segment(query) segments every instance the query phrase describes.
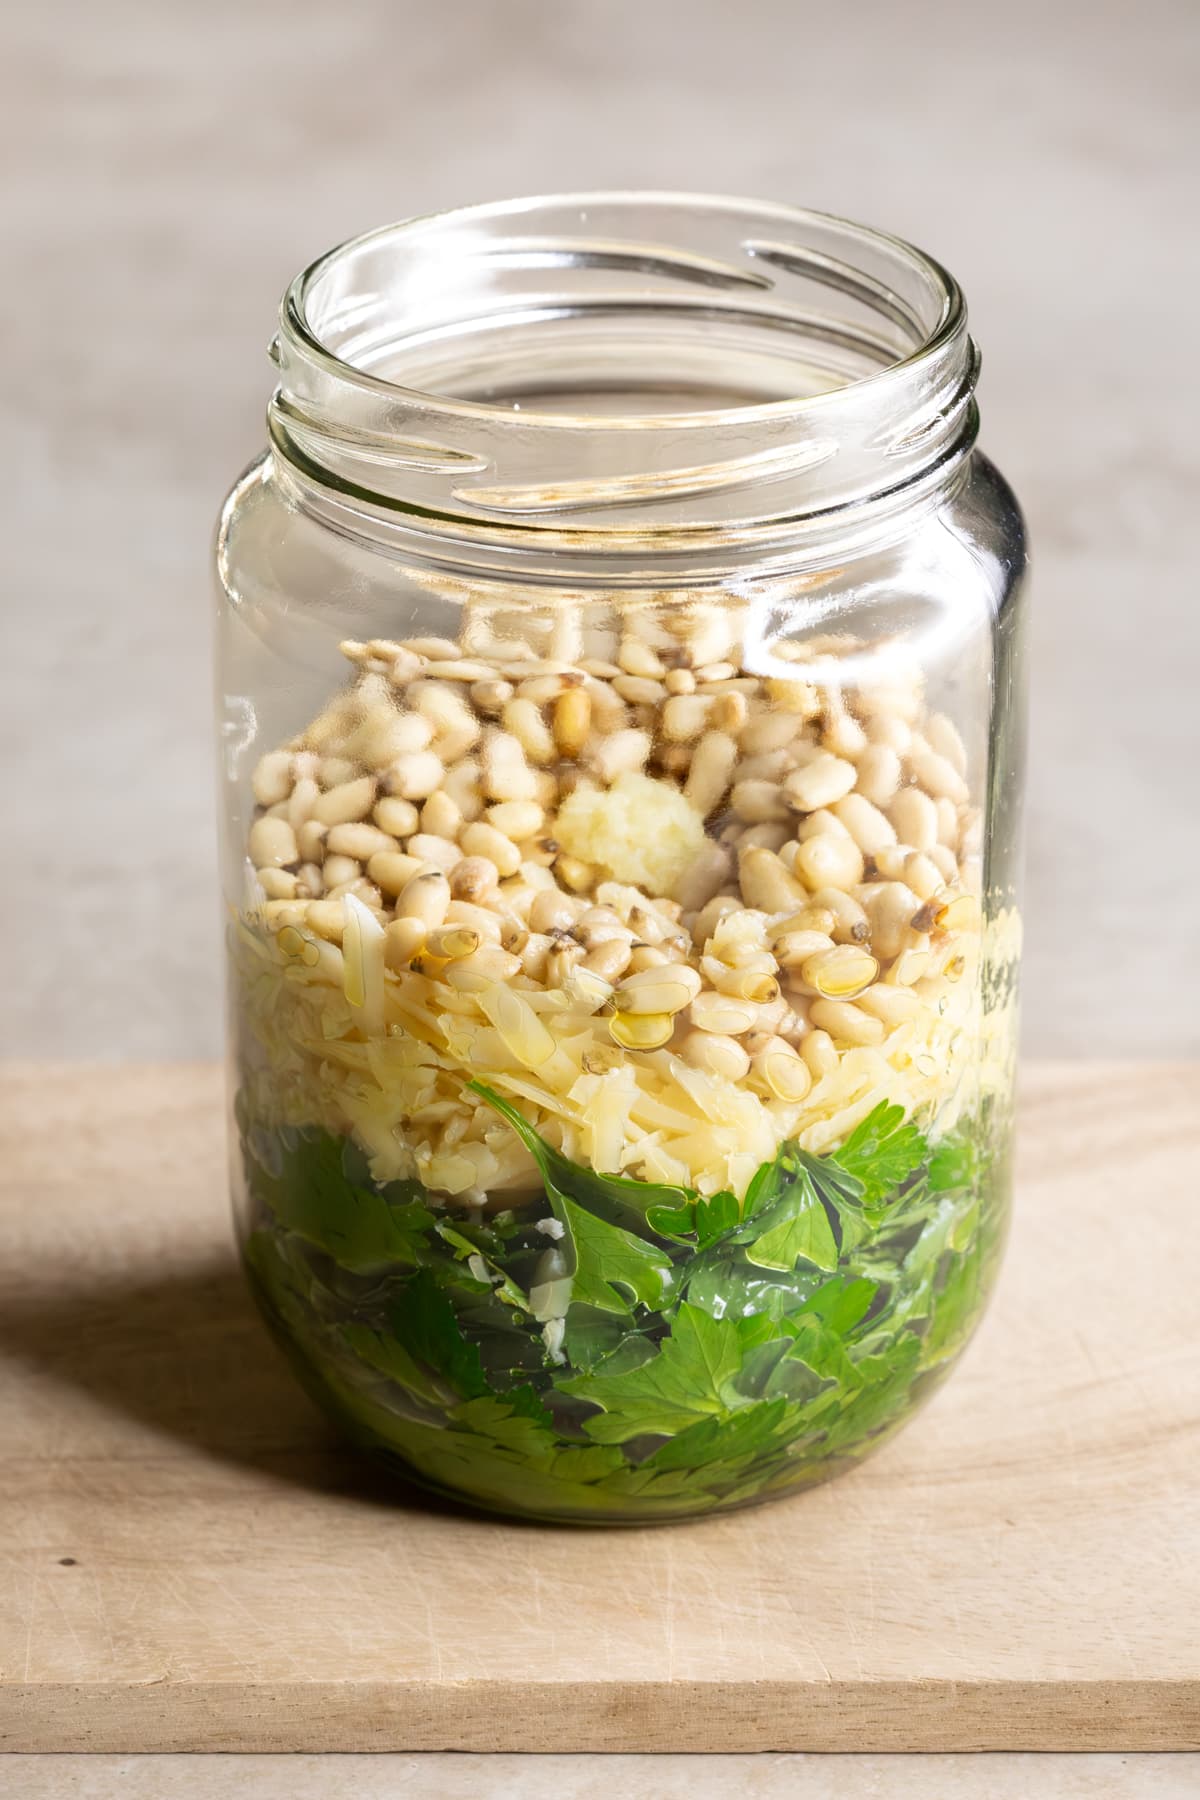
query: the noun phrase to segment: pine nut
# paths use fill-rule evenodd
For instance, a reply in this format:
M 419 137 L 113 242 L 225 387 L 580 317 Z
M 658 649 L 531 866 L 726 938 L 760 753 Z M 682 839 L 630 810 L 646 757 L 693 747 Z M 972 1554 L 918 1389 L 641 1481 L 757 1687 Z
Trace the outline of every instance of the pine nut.
M 734 689 L 724 688 L 713 697 L 709 715 L 709 723 L 713 729 L 736 737 L 745 725 L 749 712 L 748 704 L 744 694 Z
M 483 810 L 483 801 L 479 791 L 479 767 L 475 758 L 464 758 L 448 770 L 441 789 L 457 806 L 464 821 L 470 823 L 481 817 Z
M 427 799 L 442 783 L 445 773 L 445 768 L 439 755 L 430 749 L 403 755 L 394 762 L 384 775 L 384 786 L 389 794 L 410 801 Z
M 701 695 L 689 694 L 669 696 L 661 709 L 660 722 L 663 735 L 669 741 L 682 744 L 690 743 L 701 735 L 704 730 L 711 703 Z
M 622 773 L 643 771 L 651 749 L 651 734 L 643 729 L 629 728 L 617 731 L 600 741 L 591 756 L 592 765 L 605 783 L 611 785 Z
M 440 869 L 427 868 L 408 882 L 398 897 L 396 909 L 397 918 L 419 920 L 428 931 L 441 925 L 444 921 L 450 900 L 450 886 L 445 872 Z
M 318 797 L 312 808 L 312 816 L 319 822 L 331 827 L 345 823 L 363 821 L 371 811 L 375 800 L 376 786 L 373 777 L 363 776 L 332 787 Z
M 858 995 L 855 1003 L 860 1009 L 877 1018 L 890 1030 L 912 1018 L 918 1016 L 922 1010 L 922 1000 L 906 986 L 876 984 Z
M 476 711 L 491 717 L 498 716 L 507 702 L 512 699 L 515 690 L 509 681 L 490 677 L 474 682 L 470 689 L 470 699 Z
M 924 852 L 931 852 L 938 839 L 938 810 L 933 800 L 918 788 L 910 787 L 899 790 L 888 808 L 888 814 L 900 841 Z
M 886 744 L 870 744 L 858 759 L 857 791 L 867 800 L 877 807 L 886 807 L 896 794 L 901 776 L 901 765 L 899 755 Z
M 624 1049 L 645 1051 L 658 1048 L 668 1042 L 673 1034 L 675 1022 L 673 1015 L 636 1014 L 630 1015 L 616 1012 L 609 1018 L 608 1025 L 612 1039 Z
M 501 877 L 506 878 L 516 874 L 521 862 L 520 852 L 511 840 L 493 826 L 481 820 L 465 826 L 460 835 L 461 848 L 468 857 L 485 858 L 493 864 Z
M 832 936 L 818 930 L 784 928 L 772 941 L 772 951 L 780 967 L 786 969 L 798 969 L 809 958 L 834 948 Z
M 481 902 L 494 896 L 499 877 L 499 872 L 495 863 L 485 857 L 465 855 L 450 872 L 451 891 L 456 900 L 471 902 Z
M 663 950 L 654 945 L 639 942 L 632 944 L 628 967 L 631 972 L 638 973 L 649 970 L 660 970 L 670 965 L 671 959 Z
M 904 855 L 902 868 L 899 878 L 903 879 L 921 901 L 928 901 L 944 890 L 945 882 L 940 870 L 932 859 L 920 851 L 910 850 Z
M 748 780 L 765 780 L 777 786 L 794 765 L 794 759 L 785 749 L 763 753 L 757 756 L 743 758 L 735 772 L 739 783 Z
M 953 851 L 943 844 L 934 844 L 929 847 L 926 853 L 946 883 L 953 882 L 958 876 L 958 865 Z
M 850 792 L 856 781 L 856 770 L 852 763 L 824 751 L 788 775 L 784 783 L 784 791 L 790 805 L 796 810 L 807 812 L 832 805 Z
M 735 1038 L 699 1030 L 691 1030 L 680 1047 L 680 1055 L 689 1065 L 724 1080 L 736 1083 L 744 1079 L 750 1068 L 750 1057 Z
M 961 735 L 951 719 L 944 713 L 932 713 L 924 723 L 923 734 L 930 748 L 950 763 L 960 777 L 965 777 L 968 765 L 966 749 Z
M 837 1070 L 840 1058 L 830 1035 L 822 1029 L 808 1031 L 801 1042 L 800 1053 L 815 1080 L 820 1080 Z
M 541 673 L 531 674 L 522 680 L 517 690 L 517 698 L 528 701 L 537 708 L 553 701 L 578 679 L 561 670 L 548 672 L 543 669 Z
M 434 747 L 444 764 L 452 763 L 473 747 L 480 737 L 481 727 L 461 693 L 454 688 L 436 681 L 423 681 L 413 684 L 410 696 L 419 714 L 434 727 Z
M 638 975 L 628 976 L 618 987 L 614 1002 L 623 1018 L 627 1019 L 639 1016 L 672 1016 L 686 1009 L 696 993 L 691 985 L 676 978 L 683 966 L 678 965 L 661 970 L 645 969 L 639 972 L 641 976 L 654 978 L 654 985 L 632 990 L 627 985 L 629 981 L 638 979 Z
M 879 965 L 875 957 L 860 947 L 843 945 L 820 951 L 805 959 L 801 967 L 802 978 L 824 998 L 853 999 L 875 980 L 879 972 Z
M 838 801 L 833 808 L 834 814 L 846 828 L 864 855 L 875 855 L 879 850 L 896 842 L 895 829 L 886 814 L 859 793 L 853 793 Z
M 434 636 L 405 639 L 402 644 L 402 648 L 414 656 L 432 661 L 454 661 L 459 659 L 461 652 L 459 645 L 450 639 Z
M 265 816 L 254 821 L 248 836 L 248 848 L 250 859 L 257 869 L 280 868 L 299 863 L 300 857 L 295 832 L 285 819 Z
M 951 762 L 925 744 L 914 742 L 908 753 L 908 764 L 914 778 L 934 799 L 945 798 L 957 804 L 965 802 L 970 797 L 966 782 Z
M 831 933 L 836 942 L 855 943 L 864 943 L 869 935 L 869 924 L 865 909 L 856 897 L 834 888 L 824 888 L 816 891 L 812 896 L 813 905 L 832 914 L 833 921 Z
M 488 663 L 462 658 L 454 660 L 446 659 L 438 662 L 436 672 L 439 681 L 451 681 L 472 684 L 491 679 L 493 672 L 491 667 Z
M 623 675 L 614 680 L 611 685 L 615 693 L 631 705 L 641 705 L 658 706 L 665 698 L 664 690 L 660 682 L 639 677 Z
M 664 665 L 651 647 L 641 639 L 628 635 L 622 639 L 617 654 L 617 661 L 621 671 L 628 675 L 653 679 L 661 679 L 665 673 Z
M 771 1036 L 763 1047 L 756 1049 L 752 1061 L 753 1074 L 777 1099 L 794 1104 L 804 1099 L 811 1089 L 813 1078 L 809 1067 L 794 1047 L 778 1036 Z
M 960 894 L 943 905 L 937 912 L 935 921 L 938 929 L 947 932 L 978 931 L 981 922 L 978 901 L 970 894 Z
M 863 886 L 859 890 L 859 896 L 867 915 L 871 948 L 878 958 L 887 960 L 897 955 L 904 949 L 912 946 L 913 934 L 910 923 L 919 906 L 917 896 L 903 883 L 893 881 Z
M 769 1006 L 779 998 L 779 986 L 772 973 L 753 968 L 738 967 L 734 968 L 722 968 L 715 974 L 714 987 L 719 993 L 750 1002 L 757 1007 Z
M 319 825 L 316 821 L 307 820 L 295 831 L 300 854 L 305 862 L 320 862 L 324 855 L 327 828 Z
M 683 910 L 697 911 L 705 905 L 728 879 L 733 864 L 728 851 L 711 840 L 707 840 L 674 890 Z
M 392 723 L 389 733 L 389 743 L 392 752 L 390 760 L 395 760 L 400 757 L 419 753 L 429 748 L 434 736 L 435 727 L 432 720 L 418 712 L 409 711 L 398 715 L 391 714 Z
M 409 801 L 388 795 L 378 800 L 372 812 L 372 819 L 380 829 L 396 839 L 402 839 L 412 836 L 418 829 L 420 823 L 417 808 Z
M 417 833 L 407 841 L 406 850 L 411 857 L 440 868 L 449 874 L 463 858 L 463 852 L 457 844 L 451 840 L 428 833 Z
M 644 1004 L 636 997 L 656 991 L 662 984 L 667 982 L 686 988 L 688 995 L 687 1003 L 701 992 L 702 984 L 700 975 L 687 964 L 666 962 L 662 968 L 649 968 L 630 974 L 618 985 L 617 1004 L 624 1011 L 680 1010 L 679 1006 L 659 1009 Z
M 632 954 L 632 947 L 627 939 L 611 938 L 588 949 L 581 965 L 610 983 L 617 981 L 628 969 Z
M 510 981 L 521 972 L 522 966 L 519 958 L 492 944 L 485 943 L 467 956 L 450 961 L 439 977 L 457 991 L 466 993 L 481 992 L 497 984 Z
M 420 657 L 400 646 L 396 645 L 387 659 L 390 663 L 388 678 L 393 686 L 402 690 L 421 674 L 424 665 Z
M 755 823 L 770 821 L 783 821 L 789 818 L 789 810 L 782 800 L 778 786 L 770 780 L 751 779 L 739 781 L 733 788 L 731 798 L 733 806 L 743 819 Z
M 262 756 L 256 766 L 251 778 L 251 787 L 254 799 L 263 808 L 285 801 L 291 793 L 293 785 L 293 757 L 289 751 L 273 751 Z
M 736 1038 L 753 1028 L 758 1017 L 757 1008 L 748 1001 L 707 990 L 697 996 L 690 1006 L 690 1022 L 699 1030 Z
M 348 757 L 325 756 L 319 760 L 317 777 L 323 789 L 328 790 L 344 784 L 357 777 L 359 772 L 355 761 Z M 331 823 L 335 821 L 325 821 Z
M 737 746 L 731 737 L 721 731 L 709 731 L 700 739 L 693 756 L 687 781 L 684 788 L 685 797 L 701 816 L 708 816 L 720 803 L 728 787 L 738 756 Z
M 544 824 L 545 816 L 542 807 L 533 801 L 512 800 L 498 802 L 488 807 L 485 814 L 487 822 L 514 842 L 523 843 L 537 834 Z
M 578 756 L 587 739 L 591 725 L 592 699 L 584 687 L 571 687 L 559 696 L 553 706 L 553 740 L 560 755 L 572 759 Z
M 805 681 L 789 678 L 770 678 L 764 682 L 764 690 L 776 709 L 795 715 L 799 720 L 808 720 L 818 715 L 821 708 L 820 697 L 815 687 Z
M 821 736 L 822 746 L 834 755 L 856 761 L 867 749 L 868 741 L 865 731 L 855 718 L 839 706 L 829 710 L 826 724 Z
M 398 849 L 396 841 L 376 826 L 362 822 L 339 824 L 331 827 L 326 836 L 325 843 L 327 852 L 352 858 L 364 863 L 373 855 L 382 851 L 394 851 Z
M 903 720 L 887 713 L 879 713 L 866 718 L 865 727 L 869 741 L 875 745 L 887 746 L 900 758 L 907 752 L 912 739 L 911 727 Z
M 795 714 L 785 712 L 767 711 L 758 715 L 747 724 L 741 733 L 739 743 L 742 754 L 748 757 L 784 750 L 790 745 L 796 736 L 800 723 Z
M 426 938 L 425 951 L 430 957 L 448 961 L 461 959 L 478 950 L 481 944 L 480 932 L 471 927 L 447 924 L 429 931 Z
M 570 930 L 579 918 L 583 903 L 574 897 L 562 894 L 555 886 L 538 893 L 531 904 L 529 915 L 530 929 L 540 933 L 550 933 Z
M 309 930 L 328 942 L 341 943 L 345 924 L 345 910 L 340 899 L 333 900 L 324 899 L 311 901 L 305 910 L 305 923 Z
M 362 867 L 357 859 L 341 854 L 332 854 L 326 858 L 322 868 L 323 887 L 328 893 L 350 884 L 362 875 Z
M 446 839 L 454 839 L 463 824 L 462 814 L 454 800 L 442 788 L 435 791 L 425 802 L 420 815 L 420 828 L 423 833 Z
M 696 688 L 696 678 L 690 670 L 679 668 L 668 671 L 664 678 L 664 686 L 668 695 L 692 695 Z
M 321 792 L 316 781 L 312 776 L 304 775 L 297 779 L 284 809 L 289 822 L 297 833 L 310 821 L 317 823 L 313 817 Z
M 936 802 L 938 822 L 938 841 L 953 851 L 957 848 L 959 841 L 959 822 L 956 804 L 949 798 L 940 796 Z
M 882 1043 L 885 1033 L 882 1021 L 862 1011 L 851 1002 L 833 999 L 821 998 L 810 1003 L 809 1013 L 814 1028 L 827 1032 L 834 1041 L 852 1047 L 867 1047 Z
M 839 832 L 818 834 L 799 843 L 793 862 L 794 873 L 813 891 L 829 887 L 847 890 L 860 884 L 864 875 L 864 861 L 862 852 L 850 836 Z
M 492 727 L 485 737 L 481 755 L 481 790 L 488 800 L 532 800 L 536 792 L 535 778 L 526 761 L 523 747 L 515 735 Z
M 895 959 L 886 977 L 888 983 L 909 987 L 924 977 L 929 970 L 930 956 L 928 949 L 915 947 L 902 950 Z
M 751 846 L 739 853 L 739 882 L 746 905 L 770 914 L 794 910 L 807 899 L 803 886 L 785 869 L 777 854 L 759 846 Z
M 257 878 L 265 896 L 273 900 L 288 900 L 297 897 L 299 885 L 297 875 L 281 868 L 271 867 L 256 871 Z
M 515 740 L 526 757 L 538 764 L 548 763 L 555 755 L 555 738 L 548 729 L 536 702 L 523 694 L 508 701 L 503 708 L 502 717 L 504 729 Z

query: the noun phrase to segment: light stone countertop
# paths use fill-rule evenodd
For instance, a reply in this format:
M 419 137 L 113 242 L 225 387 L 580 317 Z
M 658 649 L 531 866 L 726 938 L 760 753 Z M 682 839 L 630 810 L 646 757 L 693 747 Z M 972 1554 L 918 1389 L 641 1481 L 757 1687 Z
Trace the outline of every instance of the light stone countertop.
M 42 3 L 7 9 L 0 69 L 0 142 L 16 175 L 2 203 L 8 274 L 0 293 L 8 594 L 0 672 L 0 741 L 9 770 L 6 820 L 17 890 L 4 910 L 12 958 L 3 1014 L 3 1049 L 26 1056 L 182 1057 L 211 1055 L 220 1041 L 208 661 L 208 538 L 221 494 L 261 442 L 273 308 L 290 275 L 338 238 L 410 212 L 539 188 L 638 185 L 758 193 L 844 213 L 906 234 L 948 264 L 965 285 L 984 359 L 984 441 L 1026 504 L 1035 552 L 1033 779 L 1030 810 L 1026 1035 L 1033 1054 L 1185 1055 L 1199 1050 L 1195 913 L 1200 854 L 1195 780 L 1200 634 L 1193 545 L 1200 387 L 1192 344 L 1200 259 L 1194 219 L 1200 15 L 1192 0 L 964 8 L 950 0 L 812 8 L 788 0 L 551 6 L 540 0 L 461 0 L 449 10 L 398 0 L 325 8 L 299 0 Z M 956 1796 L 1180 1796 L 1200 1791 L 1197 1758 L 558 1759 L 378 1758 L 40 1758 L 0 1765 L 0 1790 L 23 1800 L 337 1796 L 677 1794 Z

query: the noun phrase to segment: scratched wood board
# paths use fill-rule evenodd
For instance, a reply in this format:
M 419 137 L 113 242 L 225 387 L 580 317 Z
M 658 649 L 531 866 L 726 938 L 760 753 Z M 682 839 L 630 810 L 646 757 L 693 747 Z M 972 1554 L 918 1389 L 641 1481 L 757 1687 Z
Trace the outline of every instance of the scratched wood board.
M 1200 1338 L 1195 1246 L 1200 1077 L 1195 1067 L 1076 1065 L 1033 1068 L 1024 1078 L 1018 1217 L 998 1297 L 962 1367 L 910 1429 L 859 1471 L 796 1499 L 721 1520 L 611 1532 L 518 1526 L 457 1513 L 394 1486 L 339 1444 L 303 1398 L 252 1313 L 231 1254 L 224 1190 L 220 1075 L 210 1067 L 9 1069 L 0 1097 L 0 1744 L 11 1750 L 747 1750 L 1176 1749 L 1200 1747 Z

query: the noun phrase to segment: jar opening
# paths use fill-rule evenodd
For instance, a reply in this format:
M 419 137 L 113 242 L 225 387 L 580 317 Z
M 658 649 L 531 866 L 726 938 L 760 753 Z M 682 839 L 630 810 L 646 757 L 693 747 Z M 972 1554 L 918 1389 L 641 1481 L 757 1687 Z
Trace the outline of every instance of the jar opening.
M 430 529 L 545 533 L 619 551 L 625 538 L 672 534 L 774 534 L 906 488 L 970 448 L 975 362 L 958 285 L 932 260 L 902 241 L 825 215 L 762 203 L 692 196 L 629 193 L 550 197 L 475 207 L 387 227 L 345 244 L 317 261 L 288 290 L 274 351 L 283 376 L 271 410 L 272 437 L 284 457 L 366 501 L 420 516 Z

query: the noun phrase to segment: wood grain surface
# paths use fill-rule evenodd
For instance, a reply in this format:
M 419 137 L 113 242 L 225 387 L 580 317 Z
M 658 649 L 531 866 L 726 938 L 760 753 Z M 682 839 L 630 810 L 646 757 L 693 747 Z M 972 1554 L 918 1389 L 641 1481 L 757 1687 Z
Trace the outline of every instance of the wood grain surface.
M 231 1252 L 224 1193 L 220 1074 L 206 1067 L 9 1069 L 0 1098 L 0 1457 L 0 1744 L 11 1750 L 1146 1750 L 1200 1748 L 1200 1333 L 1194 1272 L 1200 1077 L 1195 1067 L 1076 1065 L 1030 1069 L 1025 1083 L 1017 1224 L 999 1295 L 961 1369 L 910 1430 L 860 1470 L 808 1495 L 723 1520 L 617 1532 L 511 1525 L 454 1512 L 390 1484 L 336 1442 L 299 1393 L 250 1310 Z

